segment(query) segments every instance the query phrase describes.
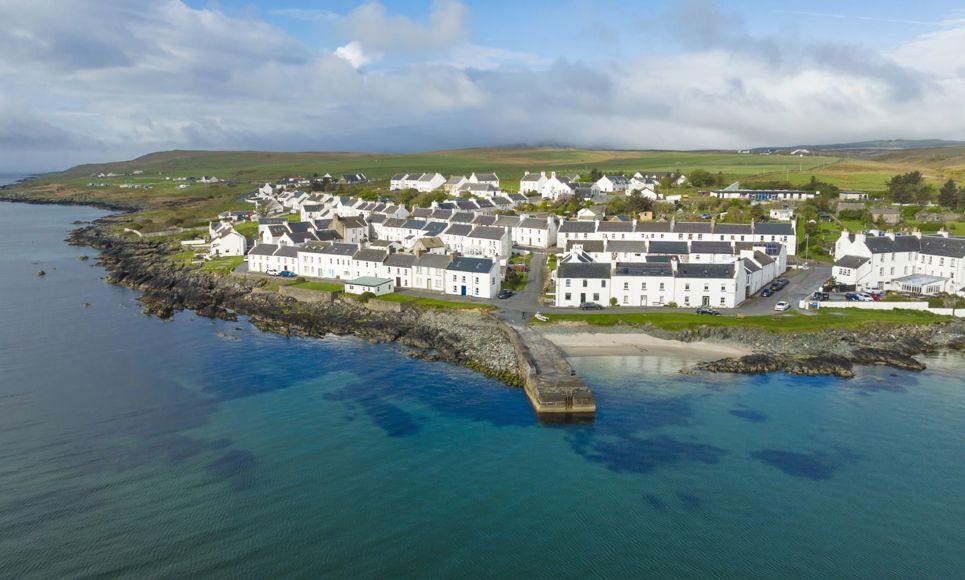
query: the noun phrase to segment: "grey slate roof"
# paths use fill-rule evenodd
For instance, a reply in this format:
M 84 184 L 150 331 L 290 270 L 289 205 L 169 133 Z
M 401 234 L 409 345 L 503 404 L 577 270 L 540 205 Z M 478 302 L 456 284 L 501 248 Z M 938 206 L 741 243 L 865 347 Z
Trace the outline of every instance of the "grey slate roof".
M 691 253 L 700 254 L 734 254 L 734 249 L 731 243 L 727 242 L 695 241 L 691 243 Z
M 388 254 L 386 250 L 374 248 L 365 248 L 367 249 L 362 249 L 353 255 L 353 259 L 358 261 L 375 262 L 383 262 L 386 258 Z
M 531 218 L 526 218 L 519 223 L 517 227 L 531 229 L 549 230 L 549 225 L 547 219 Z
M 416 259 L 416 255 L 408 254 L 396 253 L 388 256 L 385 260 L 384 264 L 387 266 L 398 267 L 411 268 Z
M 480 226 L 475 228 L 470 232 L 469 237 L 478 239 L 501 240 L 506 234 L 505 230 L 501 228 L 482 226 Z
M 636 232 L 661 233 L 667 233 L 671 232 L 671 224 L 668 222 L 636 222 Z
M 604 252 L 604 241 L 600 240 L 568 240 L 566 243 L 566 251 L 570 251 L 574 245 L 578 245 L 582 247 L 585 252 L 598 253 Z
M 330 246 L 320 253 L 329 255 L 352 256 L 357 252 L 359 248 L 358 244 L 337 243 Z
M 517 227 L 521 222 L 521 218 L 514 216 L 498 216 L 493 225 L 497 227 Z
M 383 227 L 397 228 L 401 228 L 407 221 L 399 218 L 389 218 L 383 222 Z
M 689 254 L 688 243 L 681 241 L 650 241 L 649 246 L 649 252 L 656 254 Z
M 476 258 L 461 256 L 454 258 L 446 269 L 449 271 L 457 271 L 475 273 L 489 273 L 493 265 L 493 261 L 487 258 Z
M 762 265 L 767 265 L 771 264 L 775 261 L 764 253 L 759 251 L 754 251 L 754 259 Z
M 495 216 L 483 215 L 477 215 L 472 224 L 478 225 L 489 226 L 493 226 L 496 220 Z
M 788 236 L 796 234 L 793 227 L 790 223 L 772 223 L 774 222 L 764 223 L 760 222 L 754 224 L 754 234 L 771 235 L 786 235 Z
M 656 276 L 669 277 L 673 276 L 673 270 L 670 262 L 621 263 L 615 263 L 614 276 Z
M 436 236 L 441 235 L 446 228 L 447 228 L 448 224 L 444 222 L 429 222 L 424 229 L 424 236 Z
M 278 245 L 274 244 L 258 244 L 251 249 L 248 253 L 250 255 L 254 255 L 271 256 L 278 249 Z
M 450 263 L 452 258 L 448 255 L 428 254 L 423 254 L 416 259 L 413 265 L 417 267 L 440 268 L 446 268 Z
M 739 224 L 719 223 L 715 225 L 714 232 L 718 234 L 743 235 L 748 235 L 752 234 L 752 226 L 749 224 Z
M 836 261 L 834 265 L 839 267 L 851 269 L 857 269 L 870 260 L 866 257 L 847 255 Z
M 420 220 L 407 220 L 401 227 L 405 229 L 410 229 L 423 230 L 425 227 L 427 222 Z
M 608 240 L 606 246 L 606 252 L 618 252 L 647 253 L 647 241 L 629 240 Z
M 945 238 L 941 236 L 925 236 L 920 239 L 921 245 L 921 253 L 940 256 L 956 258 L 965 258 L 965 238 L 959 237 L 955 237 Z
M 734 264 L 687 264 L 681 263 L 678 267 L 678 278 L 734 278 Z
M 673 230 L 674 232 L 685 233 L 712 233 L 713 229 L 713 224 L 709 223 L 695 222 L 675 222 Z
M 582 278 L 605 279 L 610 277 L 610 265 L 605 263 L 595 263 L 570 262 L 558 264 L 557 279 L 570 278 Z
M 472 223 L 474 216 L 474 214 L 467 212 L 459 212 L 461 213 L 456 213 L 451 216 L 450 221 L 460 223 Z
M 297 258 L 298 248 L 293 246 L 282 246 L 273 254 L 276 256 L 288 257 L 293 258 Z
M 628 233 L 633 231 L 634 222 L 609 221 L 599 223 L 597 230 L 599 232 L 605 232 Z
M 574 221 L 570 220 L 565 222 L 560 226 L 559 231 L 561 233 L 591 233 L 595 232 L 595 223 L 591 221 Z
M 465 236 L 469 234 L 472 230 L 471 226 L 467 224 L 460 224 L 456 223 L 449 226 L 444 232 L 444 234 L 451 235 L 461 236 Z

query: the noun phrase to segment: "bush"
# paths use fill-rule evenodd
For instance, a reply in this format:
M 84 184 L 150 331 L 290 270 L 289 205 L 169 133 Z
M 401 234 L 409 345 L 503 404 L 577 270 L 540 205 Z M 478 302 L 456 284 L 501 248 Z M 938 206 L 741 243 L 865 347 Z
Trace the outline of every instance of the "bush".
M 363 303 L 366 303 L 373 298 L 377 297 L 376 296 L 373 292 L 366 291 L 359 295 L 359 301 Z
M 618 305 L 618 301 L 616 297 L 611 297 L 609 303 L 611 307 L 617 307 Z
M 678 306 L 676 302 L 674 301 L 672 301 L 664 305 L 668 308 L 677 308 Z

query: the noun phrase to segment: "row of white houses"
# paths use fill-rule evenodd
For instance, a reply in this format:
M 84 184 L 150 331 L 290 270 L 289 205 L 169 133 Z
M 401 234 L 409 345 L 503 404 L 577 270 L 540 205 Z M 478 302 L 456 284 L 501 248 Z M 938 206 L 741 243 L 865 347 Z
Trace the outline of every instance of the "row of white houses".
M 559 226 L 557 236 L 557 246 L 565 248 L 568 242 L 594 240 L 651 241 L 692 241 L 741 242 L 780 244 L 786 247 L 788 255 L 794 255 L 797 242 L 796 221 L 778 223 L 766 222 L 753 222 L 749 224 L 738 224 L 718 223 L 712 220 L 705 222 L 677 222 L 673 220 L 667 222 L 621 221 L 592 221 L 566 220 Z
M 343 243 L 320 243 L 316 242 L 297 247 L 268 244 L 258 244 L 248 254 L 249 271 L 278 273 L 286 271 L 299 276 L 350 281 L 365 278 L 390 279 L 395 288 L 427 290 L 451 295 L 492 298 L 499 292 L 502 271 L 498 261 L 487 258 L 431 253 L 420 254 L 396 253 L 386 249 Z
M 643 259 L 632 261 L 595 261 L 577 242 L 564 257 L 555 273 L 556 283 L 555 299 L 557 307 L 576 307 L 588 302 L 609 306 L 664 306 L 734 308 L 772 281 L 786 270 L 786 253 L 782 252 L 776 256 L 768 255 L 762 245 L 742 249 L 732 248 L 732 253 L 709 256 L 706 260 L 694 261 L 694 254 L 646 254 Z
M 936 235 L 923 235 L 919 232 L 906 235 L 899 235 L 874 231 L 866 233 L 850 233 L 844 229 L 835 244 L 833 276 L 838 284 L 853 286 L 858 290 L 891 290 L 921 294 L 933 294 L 946 293 L 965 296 L 965 237 L 950 237 L 944 230 Z

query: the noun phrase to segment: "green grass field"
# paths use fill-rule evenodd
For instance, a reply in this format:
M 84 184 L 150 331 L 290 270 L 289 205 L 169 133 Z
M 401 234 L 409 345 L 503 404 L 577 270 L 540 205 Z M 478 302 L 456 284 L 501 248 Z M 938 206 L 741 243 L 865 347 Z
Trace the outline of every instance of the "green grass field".
M 201 270 L 206 271 L 231 272 L 245 261 L 243 256 L 236 256 L 234 257 L 230 257 L 218 258 L 206 261 L 202 265 Z
M 308 290 L 332 292 L 340 292 L 344 290 L 344 285 L 342 284 L 322 282 L 312 281 L 304 281 L 289 285 L 294 288 L 299 288 Z
M 478 304 L 448 301 L 439 299 L 429 298 L 397 293 L 392 293 L 377 297 L 378 300 L 390 302 L 407 303 L 416 305 L 436 308 L 459 309 L 487 309 L 491 307 L 484 304 Z
M 854 328 L 878 323 L 905 324 L 924 324 L 949 321 L 951 317 L 939 316 L 926 312 L 907 310 L 877 311 L 850 309 L 825 309 L 816 314 L 806 315 L 791 312 L 780 315 L 752 316 L 741 318 L 730 316 L 709 316 L 683 312 L 625 313 L 614 309 L 600 313 L 584 313 L 550 314 L 548 323 L 532 322 L 537 325 L 550 325 L 557 322 L 574 321 L 599 326 L 613 326 L 617 325 L 640 326 L 650 325 L 664 330 L 673 331 L 692 329 L 700 326 L 760 328 L 776 332 L 813 332 L 829 328 Z

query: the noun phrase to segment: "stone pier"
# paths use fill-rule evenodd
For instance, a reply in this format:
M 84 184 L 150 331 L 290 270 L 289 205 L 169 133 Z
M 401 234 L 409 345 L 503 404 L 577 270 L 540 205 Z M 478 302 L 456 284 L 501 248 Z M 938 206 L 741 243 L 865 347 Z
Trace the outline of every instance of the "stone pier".
M 576 374 L 559 349 L 535 331 L 528 327 L 513 325 L 509 325 L 506 329 L 516 351 L 520 374 L 523 379 L 525 391 L 540 420 L 592 420 L 596 410 L 595 398 L 592 392 Z

